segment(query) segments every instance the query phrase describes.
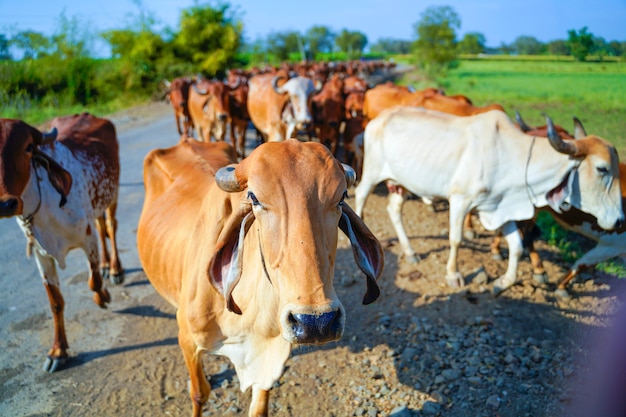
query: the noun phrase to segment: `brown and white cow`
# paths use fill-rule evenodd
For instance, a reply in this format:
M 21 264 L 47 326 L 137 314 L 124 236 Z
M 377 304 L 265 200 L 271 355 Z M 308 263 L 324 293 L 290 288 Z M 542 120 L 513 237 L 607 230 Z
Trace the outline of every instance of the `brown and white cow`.
M 0 119 L 0 217 L 15 217 L 28 239 L 27 248 L 29 253 L 33 253 L 47 292 L 54 321 L 54 341 L 45 361 L 44 370 L 54 372 L 68 356 L 68 345 L 64 324 L 64 303 L 56 267 L 65 268 L 65 257 L 72 248 L 81 248 L 87 256 L 90 270 L 89 287 L 94 293 L 94 302 L 104 309 L 110 300 L 109 293 L 103 285 L 103 276 L 109 276 L 113 283 L 122 283 L 123 275 L 116 244 L 116 211 L 120 170 L 118 145 L 114 125 L 108 120 L 85 113 L 77 115 L 53 119 L 51 133 L 45 134 L 20 120 Z M 112 249 L 109 256 L 105 242 L 108 236 Z M 97 230 L 100 236 L 101 253 L 99 258 Z
M 397 107 L 385 111 L 367 125 L 364 136 L 365 146 L 363 174 L 355 193 L 357 214 L 362 213 L 366 198 L 378 183 L 389 180 L 420 196 L 446 198 L 450 204 L 450 253 L 446 270 L 446 280 L 450 286 L 463 286 L 463 276 L 458 272 L 457 253 L 461 240 L 463 219 L 472 209 L 477 212 L 484 227 L 489 231 L 501 228 L 509 247 L 509 263 L 506 273 L 494 282 L 494 292 L 499 293 L 517 281 L 517 267 L 523 246 L 515 222 L 532 218 L 536 208 L 549 206 L 559 213 L 575 207 L 596 217 L 600 227 L 610 231 L 622 226 L 624 219 L 620 190 L 617 151 L 608 141 L 594 136 L 574 141 L 561 139 L 557 134 L 548 135 L 549 140 L 539 140 L 520 131 L 504 112 L 494 110 L 474 116 L 461 117 L 414 107 Z M 403 195 L 390 193 L 388 211 L 405 255 L 417 258 L 402 225 L 401 209 L 404 201 Z
M 187 77 L 174 78 L 171 82 L 166 81 L 166 85 L 168 89 L 167 97 L 173 107 L 176 125 L 179 135 L 185 134 L 190 135 L 194 128 L 193 121 L 190 116 L 189 112 L 188 103 L 189 90 L 191 86 L 195 81 Z
M 296 136 L 298 130 L 309 131 L 313 121 L 311 113 L 311 99 L 316 90 L 311 79 L 299 76 L 287 80 L 282 75 L 270 74 L 260 74 L 250 78 L 249 82 L 248 105 L 248 112 L 253 123 L 268 141 L 282 141 Z
M 223 141 L 226 134 L 228 120 L 229 116 L 228 111 L 228 93 L 238 86 L 229 84 L 218 80 L 208 80 L 200 77 L 196 82 L 192 84 L 189 93 L 189 111 L 197 132 L 198 140 L 208 142 L 210 142 L 212 137 L 217 141 Z
M 145 201 L 138 228 L 138 251 L 145 273 L 159 293 L 178 309 L 179 342 L 191 379 L 192 416 L 199 417 L 211 391 L 202 367 L 202 352 L 207 351 L 226 356 L 233 362 L 243 391 L 253 387 L 249 416 L 267 416 L 269 391 L 282 373 L 292 346 L 321 344 L 339 339 L 342 335 L 346 314 L 332 285 L 339 227 L 349 237 L 356 262 L 366 276 L 367 289 L 363 302 L 368 305 L 380 295 L 376 282 L 382 271 L 384 256 L 379 242 L 344 201 L 348 188 L 354 181 L 354 170 L 341 165 L 324 146 L 316 142 L 288 141 L 263 143 L 238 165 L 229 165 L 236 159 L 233 150 L 225 144 L 182 141 L 175 147 L 151 151 L 144 161 Z

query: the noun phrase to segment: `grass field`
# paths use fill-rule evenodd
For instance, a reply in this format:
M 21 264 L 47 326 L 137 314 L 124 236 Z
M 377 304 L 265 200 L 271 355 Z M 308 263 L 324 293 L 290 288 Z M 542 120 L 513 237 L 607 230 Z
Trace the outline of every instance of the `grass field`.
M 497 59 L 499 60 L 461 60 L 458 68 L 451 70 L 447 78 L 441 81 L 447 94 L 464 94 L 470 98 L 478 105 L 497 103 L 503 105 L 509 115 L 513 118 L 515 110 L 519 111 L 529 125 L 542 125 L 546 123 L 540 113 L 545 112 L 557 123 L 569 130 L 573 130 L 572 117 L 577 116 L 583 123 L 588 133 L 602 137 L 612 142 L 618 149 L 621 161 L 626 161 L 626 62 L 571 62 L 515 59 L 511 60 Z M 424 82 L 414 83 L 421 78 L 415 74 L 408 74 L 403 81 L 419 88 L 427 86 Z

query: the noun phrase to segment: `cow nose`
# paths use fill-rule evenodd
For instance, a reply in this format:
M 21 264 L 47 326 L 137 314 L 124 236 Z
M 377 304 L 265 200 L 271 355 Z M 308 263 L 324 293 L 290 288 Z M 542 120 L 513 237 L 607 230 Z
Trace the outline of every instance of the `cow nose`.
M 304 130 L 309 130 L 311 126 L 311 123 L 309 122 L 305 122 L 301 124 L 301 129 Z
M 332 121 L 328 123 L 330 127 L 335 128 L 339 126 L 339 123 L 336 121 Z
M 336 340 L 341 336 L 342 330 L 340 316 L 341 314 L 339 310 L 329 312 L 320 314 L 290 314 L 288 318 L 294 338 L 294 342 L 304 344 L 318 344 Z
M 616 221 L 614 229 L 620 229 L 624 224 L 624 217 L 620 218 Z
M 0 202 L 0 217 L 6 217 L 15 215 L 18 207 L 18 202 L 17 198 L 10 198 L 8 199 Z
M 227 117 L 226 114 L 223 113 L 218 115 L 218 120 L 222 121 L 226 120 Z

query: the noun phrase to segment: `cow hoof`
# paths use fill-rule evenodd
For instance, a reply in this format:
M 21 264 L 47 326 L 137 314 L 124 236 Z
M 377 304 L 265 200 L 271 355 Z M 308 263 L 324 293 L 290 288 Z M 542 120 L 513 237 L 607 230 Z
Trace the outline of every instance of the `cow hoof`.
M 493 254 L 492 255 L 492 259 L 498 261 L 502 261 L 504 259 L 501 253 L 495 253 Z
M 110 274 L 110 270 L 109 267 L 102 267 L 100 270 L 101 276 L 104 280 L 109 279 Z
M 109 275 L 109 279 L 111 283 L 115 285 L 119 285 L 123 283 L 125 277 L 123 272 L 121 272 L 117 274 L 113 274 Z
M 503 292 L 509 288 L 515 283 L 513 282 L 507 282 L 504 277 L 500 277 L 494 281 L 492 292 L 494 296 L 498 296 Z
M 93 299 L 96 304 L 100 307 L 103 308 L 107 308 L 106 304 L 110 302 L 110 295 L 107 289 L 103 288 L 101 291 L 94 293 Z
M 547 275 L 544 271 L 543 273 L 533 273 L 533 278 L 536 283 L 541 284 L 546 284 L 548 281 Z
M 464 286 L 465 285 L 464 280 L 461 274 L 457 272 L 451 276 L 446 276 L 446 281 L 448 285 L 452 288 L 460 288 Z
M 474 240 L 476 237 L 476 233 L 472 230 L 465 230 L 463 233 L 463 235 L 466 240 Z
M 555 295 L 561 299 L 569 299 L 571 298 L 571 294 L 564 288 L 557 288 L 555 291 Z
M 60 368 L 59 367 L 65 364 L 67 358 L 55 358 L 47 357 L 44 363 L 43 368 L 44 372 L 53 373 Z
M 420 261 L 420 257 L 418 255 L 414 254 L 412 255 L 403 255 L 403 258 L 407 263 L 412 264 L 418 263 Z

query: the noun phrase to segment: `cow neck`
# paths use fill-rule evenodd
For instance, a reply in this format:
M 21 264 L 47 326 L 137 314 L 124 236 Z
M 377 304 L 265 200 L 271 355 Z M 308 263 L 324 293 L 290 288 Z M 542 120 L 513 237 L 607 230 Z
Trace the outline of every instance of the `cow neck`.
M 37 205 L 34 211 L 30 214 L 26 216 L 20 216 L 21 220 L 22 218 L 23 225 L 27 239 L 27 245 L 26 250 L 27 258 L 31 256 L 35 241 L 33 230 L 33 223 L 34 217 L 38 212 L 41 206 L 42 200 L 41 187 L 40 182 L 41 180 L 38 174 L 36 165 L 33 160 L 33 169 L 35 174 L 38 193 L 38 197 L 39 197 Z

